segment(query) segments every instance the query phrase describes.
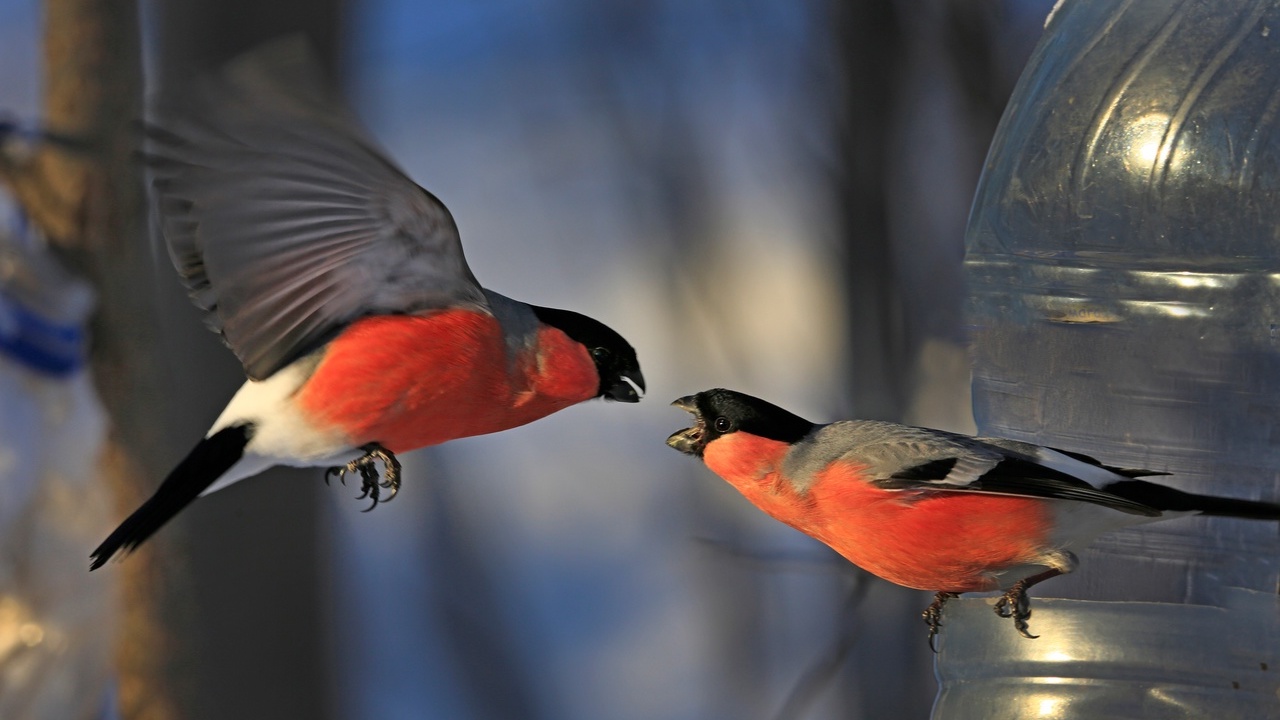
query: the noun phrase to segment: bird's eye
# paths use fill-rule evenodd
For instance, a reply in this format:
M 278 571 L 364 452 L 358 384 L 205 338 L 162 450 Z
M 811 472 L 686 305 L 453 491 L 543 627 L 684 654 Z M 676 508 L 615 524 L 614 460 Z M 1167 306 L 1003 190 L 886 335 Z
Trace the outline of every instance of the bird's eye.
M 607 348 L 601 347 L 595 347 L 590 351 L 593 358 L 598 361 L 607 359 L 611 353 Z
M 726 417 L 720 416 L 714 422 L 714 428 L 719 433 L 725 433 L 730 431 L 734 424 Z

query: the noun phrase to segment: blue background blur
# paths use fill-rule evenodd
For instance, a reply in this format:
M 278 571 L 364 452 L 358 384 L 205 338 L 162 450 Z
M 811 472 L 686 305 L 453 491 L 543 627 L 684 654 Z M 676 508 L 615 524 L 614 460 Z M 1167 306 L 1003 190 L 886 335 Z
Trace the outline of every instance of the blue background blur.
M 317 626 L 288 627 L 287 611 L 274 620 L 274 632 L 321 633 L 330 678 L 320 684 L 277 661 L 267 678 L 253 668 L 254 643 L 290 644 L 270 636 L 236 637 L 237 619 L 209 620 L 234 650 L 209 654 L 210 716 L 271 717 L 272 698 L 309 695 L 328 716 L 346 718 L 608 718 L 925 717 L 934 695 L 930 661 L 918 615 L 928 598 L 868 578 L 817 544 L 767 519 L 699 465 L 667 449 L 661 440 L 686 420 L 670 399 L 717 385 L 757 394 L 819 422 L 859 414 L 959 430 L 971 429 L 960 276 L 964 222 L 990 134 L 1050 2 L 879 2 L 893 27 L 850 29 L 838 2 L 506 0 L 485 3 L 372 0 L 348 5 L 344 48 L 348 97 L 376 136 L 412 177 L 443 200 L 458 220 L 470 265 L 482 283 L 523 301 L 582 310 L 621 331 L 639 350 L 650 394 L 638 407 L 589 403 L 502 435 L 469 439 L 408 456 L 406 487 L 395 502 L 366 515 L 343 488 L 291 482 L 291 501 L 322 503 Z M 0 109 L 28 121 L 39 117 L 39 8 L 32 0 L 0 0 Z M 182 445 L 205 429 L 237 381 L 230 377 L 191 404 L 162 410 L 190 426 Z M 203 539 L 237 528 L 200 525 L 203 506 L 246 507 L 249 490 L 238 486 L 197 503 L 180 521 Z M 178 323 L 199 333 L 195 311 L 183 307 Z M 880 32 L 888 48 L 849 47 Z M 878 208 L 874 225 L 857 222 L 859 207 Z M 162 257 L 159 277 L 177 287 Z

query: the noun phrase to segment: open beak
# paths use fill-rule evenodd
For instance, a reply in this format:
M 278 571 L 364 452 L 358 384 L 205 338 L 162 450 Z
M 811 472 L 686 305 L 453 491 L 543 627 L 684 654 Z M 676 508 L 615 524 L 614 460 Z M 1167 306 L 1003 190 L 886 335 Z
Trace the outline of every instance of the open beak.
M 696 407 L 695 396 L 685 396 L 672 402 L 671 405 L 691 413 L 696 417 L 694 426 L 676 432 L 669 436 L 666 442 L 669 446 L 678 451 L 686 454 L 700 456 L 705 446 L 703 439 L 705 424 Z
M 605 392 L 605 397 L 617 401 L 631 403 L 639 402 L 646 388 L 643 376 L 638 368 L 624 375 Z

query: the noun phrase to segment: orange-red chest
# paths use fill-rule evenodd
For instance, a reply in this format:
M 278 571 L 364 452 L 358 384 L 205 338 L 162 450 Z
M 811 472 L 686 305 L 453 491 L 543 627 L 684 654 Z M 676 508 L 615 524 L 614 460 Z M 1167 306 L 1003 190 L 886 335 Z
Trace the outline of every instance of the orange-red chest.
M 377 441 L 393 452 L 402 452 L 459 438 L 499 431 L 524 424 L 593 396 L 599 383 L 586 350 L 568 340 L 559 331 L 544 327 L 525 350 L 510 358 L 500 324 L 489 314 L 467 310 L 450 310 L 422 316 L 385 316 L 363 319 L 351 325 L 329 345 L 315 371 L 298 392 L 295 403 L 319 427 L 340 429 L 356 445 Z
M 818 474 L 802 493 L 778 471 L 788 445 L 737 432 L 710 443 L 703 457 L 708 466 L 771 516 L 825 543 L 856 565 L 886 580 L 911 588 L 960 592 L 996 589 L 997 584 L 989 573 L 1013 566 L 1036 563 L 1046 552 L 1052 517 L 1049 503 L 1037 499 L 976 493 L 945 492 L 917 493 L 879 489 L 862 479 L 857 466 L 837 462 Z

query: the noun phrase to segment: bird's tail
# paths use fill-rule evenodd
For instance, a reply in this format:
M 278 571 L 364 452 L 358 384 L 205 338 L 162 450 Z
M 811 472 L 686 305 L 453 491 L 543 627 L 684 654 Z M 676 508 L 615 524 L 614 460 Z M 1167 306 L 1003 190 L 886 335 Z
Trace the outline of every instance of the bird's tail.
M 179 465 L 167 476 L 154 495 L 132 514 L 92 552 L 90 570 L 98 569 L 118 552 L 131 552 L 198 496 L 243 457 L 244 450 L 253 432 L 253 424 L 242 424 L 225 427 L 200 441 Z
M 1280 504 L 1267 502 L 1195 494 L 1141 480 L 1127 480 L 1112 483 L 1104 487 L 1104 491 L 1163 511 L 1184 512 L 1196 512 L 1204 515 L 1264 520 L 1280 520 Z

